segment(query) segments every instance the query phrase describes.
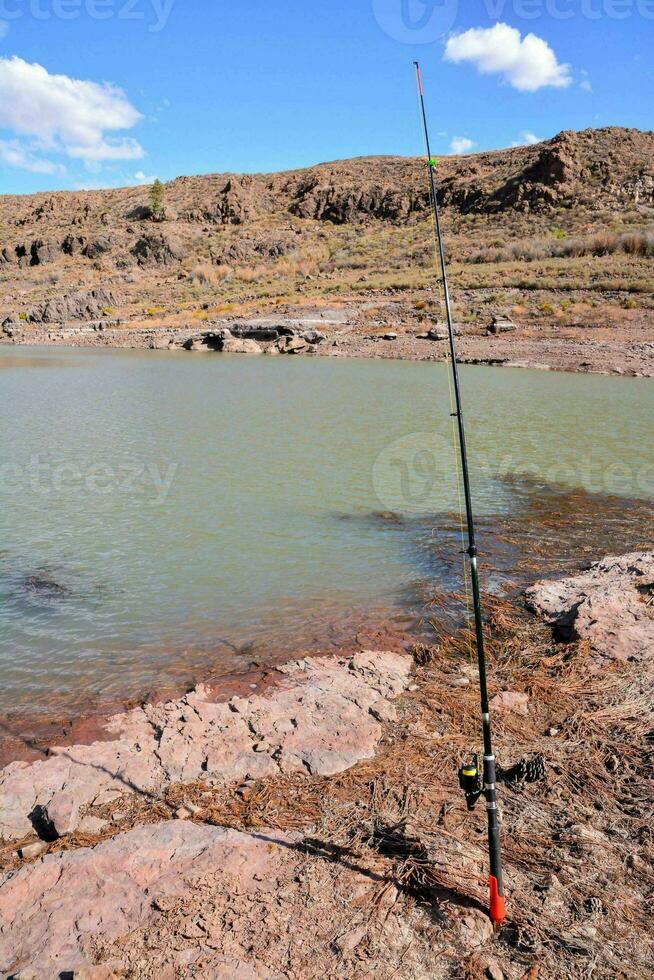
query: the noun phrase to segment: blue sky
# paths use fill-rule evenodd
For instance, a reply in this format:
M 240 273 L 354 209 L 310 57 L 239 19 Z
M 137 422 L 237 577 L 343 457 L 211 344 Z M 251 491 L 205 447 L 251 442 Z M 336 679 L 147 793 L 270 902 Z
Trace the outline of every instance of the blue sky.
M 615 125 L 652 129 L 654 0 L 196 0 L 0 0 L 0 194 L 63 188 L 116 186 L 203 172 L 280 170 L 351 156 L 383 153 L 412 154 L 422 151 L 411 62 L 418 57 L 422 63 L 435 149 L 440 153 L 495 148 L 554 135 L 560 129 Z

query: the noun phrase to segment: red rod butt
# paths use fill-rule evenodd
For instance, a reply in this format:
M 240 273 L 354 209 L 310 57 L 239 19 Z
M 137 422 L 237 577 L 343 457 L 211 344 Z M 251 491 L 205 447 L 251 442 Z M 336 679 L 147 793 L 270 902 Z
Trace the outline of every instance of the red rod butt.
M 498 883 L 496 878 L 493 875 L 489 876 L 490 897 L 490 905 L 489 909 L 490 917 L 495 926 L 499 926 L 504 921 L 505 915 L 505 900 L 504 896 L 499 894 Z

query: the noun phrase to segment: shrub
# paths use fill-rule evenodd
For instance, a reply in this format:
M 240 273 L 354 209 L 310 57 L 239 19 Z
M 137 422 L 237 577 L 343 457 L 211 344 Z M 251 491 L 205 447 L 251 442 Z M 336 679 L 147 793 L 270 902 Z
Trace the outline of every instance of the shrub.
M 208 264 L 200 264 L 191 269 L 190 277 L 192 281 L 201 285 L 206 285 L 213 284 L 215 280 L 215 273 L 213 267 Z
M 165 187 L 157 177 L 150 188 L 149 197 L 150 213 L 153 221 L 163 221 L 165 218 Z

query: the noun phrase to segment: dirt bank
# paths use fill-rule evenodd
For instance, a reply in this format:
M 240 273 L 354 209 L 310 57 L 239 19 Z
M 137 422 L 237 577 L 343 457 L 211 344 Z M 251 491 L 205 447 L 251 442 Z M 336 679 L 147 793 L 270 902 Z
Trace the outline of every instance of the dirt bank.
M 218 338 L 226 329 L 247 340 L 224 348 L 242 354 L 262 353 L 304 356 L 361 357 L 423 361 L 445 361 L 449 355 L 444 330 L 438 327 L 436 340 L 426 336 L 434 322 L 417 323 L 412 305 L 388 298 L 372 303 L 344 304 L 334 309 L 323 306 L 294 308 L 288 306 L 272 314 L 216 320 L 202 324 L 140 324 L 127 321 L 117 326 L 99 321 L 92 324 L 14 324 L 0 342 L 8 344 L 163 350 L 190 349 L 212 354 L 221 344 Z M 654 322 L 646 312 L 636 317 L 584 324 L 572 329 L 562 329 L 559 325 L 516 321 L 510 331 L 493 334 L 484 328 L 462 328 L 458 341 L 458 354 L 463 363 L 639 377 L 654 377 Z
M 502 932 L 495 936 L 485 915 L 484 812 L 467 813 L 456 784 L 456 765 L 479 741 L 475 672 L 465 637 L 414 650 L 413 678 L 408 656 L 378 654 L 289 665 L 278 693 L 208 708 L 200 694 L 121 717 L 119 737 L 77 763 L 87 785 L 109 777 L 102 760 L 108 744 L 132 786 L 109 784 L 76 813 L 85 823 L 47 843 L 34 835 L 3 847 L 4 876 L 0 883 L 0 965 L 5 972 L 37 977 L 68 970 L 81 977 L 215 976 L 220 977 L 509 977 L 647 977 L 654 952 L 650 930 L 654 859 L 650 830 L 654 808 L 646 749 L 654 723 L 651 702 L 654 553 L 640 553 L 604 561 L 561 582 L 548 581 L 529 589 L 528 601 L 548 622 L 527 614 L 522 605 L 488 598 L 497 753 L 503 769 L 500 785 L 509 918 Z M 70 748 L 62 783 L 62 756 L 3 771 L 6 835 L 21 833 L 21 810 L 34 802 L 25 785 L 35 788 L 61 822 L 75 809 L 57 805 L 77 783 Z M 547 779 L 530 783 L 516 762 L 539 754 L 545 758 Z M 15 853 L 20 843 L 33 846 L 22 859 Z

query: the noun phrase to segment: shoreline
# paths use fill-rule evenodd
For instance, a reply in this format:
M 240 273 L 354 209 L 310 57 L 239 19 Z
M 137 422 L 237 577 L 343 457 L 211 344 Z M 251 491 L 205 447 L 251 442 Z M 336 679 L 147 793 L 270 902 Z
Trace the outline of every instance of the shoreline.
M 397 613 L 371 617 L 362 614 L 325 622 L 322 632 L 315 631 L 292 645 L 278 638 L 252 650 L 244 667 L 225 665 L 216 646 L 214 659 L 201 669 L 195 669 L 186 681 L 158 681 L 138 689 L 132 686 L 111 700 L 80 707 L 77 701 L 35 713 L 28 708 L 0 717 L 0 767 L 15 761 L 32 762 L 44 757 L 51 745 L 87 744 L 102 736 L 108 718 L 148 704 L 158 705 L 181 697 L 195 686 L 203 685 L 212 701 L 224 702 L 233 696 L 245 696 L 255 689 L 260 695 L 275 678 L 277 668 L 290 660 L 314 656 L 351 656 L 364 649 L 382 649 L 402 654 L 418 641 L 431 642 L 432 631 L 420 626 L 429 610 L 434 587 L 437 591 L 436 617 L 440 630 L 455 631 L 457 621 L 456 610 L 461 600 L 454 584 L 448 584 L 447 551 L 434 542 L 434 568 L 429 577 L 433 587 L 408 596 L 399 619 Z M 480 522 L 480 533 L 485 539 L 484 573 L 490 600 L 499 595 L 517 598 L 536 576 L 556 578 L 581 567 L 580 558 L 595 560 L 621 546 L 635 551 L 654 547 L 654 538 L 643 530 L 651 526 L 652 502 L 553 486 L 546 490 L 526 484 L 527 496 L 523 498 L 518 516 Z M 547 515 L 557 514 L 561 532 L 552 527 Z M 549 560 L 538 550 L 544 542 L 551 556 Z M 587 549 L 588 534 L 593 533 L 594 548 Z M 534 548 L 541 557 L 534 562 Z M 393 515 L 382 514 L 381 519 L 386 520 Z M 413 533 L 408 525 L 404 533 Z M 504 593 L 503 582 L 510 588 Z M 439 569 L 446 578 L 439 579 Z
M 653 723 L 649 692 L 654 644 L 654 551 L 608 557 L 571 576 L 538 582 L 526 591 L 527 613 L 503 599 L 487 603 L 494 655 L 491 701 L 500 761 L 503 840 L 509 916 L 503 931 L 495 937 L 485 911 L 483 811 L 467 814 L 456 783 L 457 762 L 479 741 L 478 700 L 474 664 L 451 659 L 456 647 L 416 647 L 412 657 L 378 651 L 339 659 L 314 657 L 279 668 L 281 682 L 265 698 L 257 695 L 214 706 L 201 689 L 165 706 L 140 708 L 114 722 L 117 742 L 55 752 L 46 762 L 4 769 L 3 824 L 14 813 L 0 878 L 0 962 L 4 972 L 68 970 L 105 979 L 196 968 L 204 975 L 249 977 L 282 974 L 289 941 L 300 941 L 294 975 L 314 977 L 317 963 L 330 975 L 445 976 L 461 964 L 513 980 L 538 965 L 549 975 L 572 977 L 586 964 L 612 976 L 628 955 L 634 977 L 646 976 L 653 949 L 647 902 L 654 858 L 645 828 L 652 789 L 640 742 Z M 507 766 L 537 753 L 545 758 L 545 780 L 521 781 Z M 25 809 L 44 799 L 43 835 L 21 836 Z M 639 800 L 638 814 L 625 807 L 625 795 Z M 537 832 L 525 837 L 525 818 L 532 826 L 537 813 Z M 543 915 L 543 893 L 556 914 Z M 602 902 L 610 881 L 611 909 Z M 578 757 L 580 737 L 586 746 L 581 766 Z
M 351 306 L 341 310 L 285 310 L 277 314 L 226 319 L 179 327 L 132 325 L 127 320 L 118 327 L 105 322 L 12 326 L 11 336 L 0 337 L 0 346 L 58 347 L 89 349 L 129 349 L 162 351 L 217 352 L 222 332 L 233 331 L 252 349 L 246 350 L 242 342 L 234 347 L 234 353 L 295 356 L 356 357 L 378 359 L 447 362 L 448 346 L 441 328 L 436 330 L 438 340 L 401 327 L 364 331 L 362 325 L 365 307 Z M 654 344 L 647 331 L 615 339 L 615 331 L 589 327 L 573 340 L 548 332 L 540 335 L 538 326 L 528 325 L 493 334 L 462 328 L 457 340 L 458 358 L 461 364 L 533 369 L 606 376 L 654 377 Z M 304 342 L 303 335 L 320 335 L 321 339 Z
M 108 723 L 144 706 L 156 707 L 183 697 L 191 690 L 201 687 L 207 701 L 217 704 L 226 703 L 235 697 L 246 697 L 255 693 L 260 696 L 274 690 L 280 679 L 279 668 L 291 662 L 315 656 L 339 658 L 356 655 L 372 643 L 394 653 L 405 653 L 418 639 L 389 622 L 373 629 L 369 623 L 362 623 L 349 642 L 343 642 L 329 652 L 320 645 L 311 648 L 279 649 L 265 657 L 265 662 L 253 662 L 243 671 L 228 670 L 222 673 L 216 665 L 198 673 L 191 688 L 187 685 L 170 683 L 165 686 L 137 695 L 127 693 L 90 711 L 82 711 L 75 708 L 46 711 L 41 716 L 25 711 L 16 715 L 0 716 L 0 770 L 14 762 L 34 762 L 48 757 L 50 746 L 55 743 L 59 746 L 90 745 L 97 741 L 109 741 L 114 738 L 107 730 Z

